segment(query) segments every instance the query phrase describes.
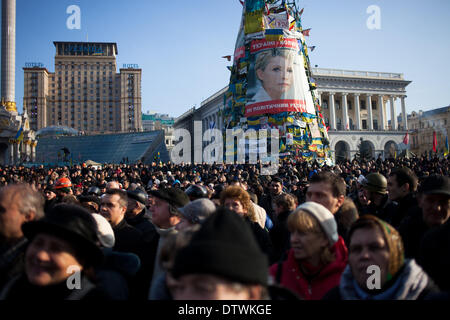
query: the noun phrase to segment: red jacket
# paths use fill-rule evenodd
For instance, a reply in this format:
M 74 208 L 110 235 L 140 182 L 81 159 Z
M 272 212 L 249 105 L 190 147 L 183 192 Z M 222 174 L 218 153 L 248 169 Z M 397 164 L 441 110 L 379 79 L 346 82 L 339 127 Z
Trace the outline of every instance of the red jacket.
M 343 240 L 341 236 L 332 248 L 332 252 L 335 254 L 336 259 L 321 269 L 322 270 L 309 281 L 305 277 L 304 273 L 300 272 L 299 264 L 295 258 L 292 249 L 288 252 L 288 257 L 282 264 L 282 271 L 280 284 L 297 294 L 303 299 L 308 300 L 319 300 L 329 291 L 333 288 L 339 285 L 342 272 L 343 272 L 347 264 L 348 258 L 348 251 Z M 274 279 L 276 279 L 278 264 L 274 264 L 270 268 L 269 272 Z

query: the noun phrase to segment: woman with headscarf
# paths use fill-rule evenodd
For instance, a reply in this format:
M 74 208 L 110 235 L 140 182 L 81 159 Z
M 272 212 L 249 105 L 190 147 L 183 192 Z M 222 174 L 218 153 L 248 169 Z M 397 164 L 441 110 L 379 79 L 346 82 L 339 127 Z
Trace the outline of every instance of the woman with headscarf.
M 305 300 L 319 300 L 330 290 L 339 284 L 341 275 L 347 264 L 347 249 L 343 239 L 338 235 L 336 222 L 331 212 L 322 205 L 314 202 L 305 202 L 289 215 L 287 223 L 290 234 L 291 248 L 285 261 L 271 266 L 270 273 L 275 282 L 297 294 L 301 298 Z
M 372 215 L 365 215 L 356 221 L 349 231 L 349 264 L 342 275 L 339 286 L 331 290 L 323 299 L 330 300 L 420 300 L 426 298 L 430 294 L 438 292 L 437 287 L 419 265 L 413 260 L 405 260 L 403 244 L 400 234 L 391 225 Z

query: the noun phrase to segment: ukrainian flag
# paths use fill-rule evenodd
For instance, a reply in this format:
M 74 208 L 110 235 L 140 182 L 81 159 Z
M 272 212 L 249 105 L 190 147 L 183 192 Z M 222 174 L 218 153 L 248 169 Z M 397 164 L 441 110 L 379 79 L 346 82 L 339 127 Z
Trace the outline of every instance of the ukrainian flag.
M 446 136 L 445 147 L 444 152 L 444 156 L 447 156 L 449 153 L 449 149 L 448 136 Z
M 17 133 L 15 137 L 15 140 L 20 141 L 18 142 L 22 141 L 24 136 L 23 131 L 23 127 L 20 127 L 20 128 Z
M 280 140 L 281 145 L 280 146 L 280 152 L 285 152 L 286 151 L 286 147 L 282 140 Z
M 260 118 L 258 117 L 250 117 L 246 120 L 248 120 L 248 125 L 253 125 L 251 126 L 258 125 L 260 124 Z

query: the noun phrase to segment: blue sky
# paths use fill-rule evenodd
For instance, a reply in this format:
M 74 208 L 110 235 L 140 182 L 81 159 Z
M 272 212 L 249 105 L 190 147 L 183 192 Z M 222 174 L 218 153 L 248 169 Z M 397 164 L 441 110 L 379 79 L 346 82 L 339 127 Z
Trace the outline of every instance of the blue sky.
M 229 72 L 226 67 L 230 62 L 220 57 L 233 53 L 242 11 L 242 7 L 238 0 L 177 0 L 165 1 L 143 0 L 17 0 L 16 61 L 16 101 L 21 112 L 23 100 L 23 68 L 26 62 L 42 62 L 50 72 L 54 72 L 54 41 L 81 41 L 118 42 L 118 66 L 128 63 L 138 64 L 143 71 L 142 84 L 142 109 L 178 116 L 228 84 Z M 407 111 L 432 109 L 450 105 L 450 55 L 450 0 L 419 1 L 413 0 L 297 0 L 298 5 L 305 8 L 302 21 L 304 28 L 312 28 L 308 43 L 317 47 L 310 55 L 311 64 L 326 68 L 403 73 L 405 79 L 413 81 L 407 88 Z M 69 5 L 78 5 L 81 10 L 81 30 L 69 30 L 65 24 L 70 15 L 65 12 Z M 381 11 L 381 30 L 369 30 L 365 24 L 370 15 L 366 11 L 370 5 L 377 5 Z

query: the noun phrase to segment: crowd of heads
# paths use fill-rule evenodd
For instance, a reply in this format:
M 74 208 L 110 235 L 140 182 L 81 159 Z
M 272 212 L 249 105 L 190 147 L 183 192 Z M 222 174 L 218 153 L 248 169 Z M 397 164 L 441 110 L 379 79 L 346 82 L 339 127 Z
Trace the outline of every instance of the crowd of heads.
M 391 160 L 349 161 L 333 166 L 324 166 L 314 163 L 283 161 L 275 176 L 260 175 L 260 166 L 245 164 L 198 164 L 106 165 L 98 169 L 85 165 L 69 167 L 0 167 L 0 254 L 12 261 L 23 261 L 23 275 L 10 284 L 8 274 L 0 279 L 0 298 L 14 298 L 24 287 L 30 294 L 40 287 L 60 285 L 68 279 L 68 267 L 81 270 L 93 287 L 98 266 L 104 264 L 107 249 L 132 255 L 137 262 L 129 273 L 138 276 L 142 269 L 151 266 L 148 276 L 151 281 L 149 297 L 184 299 L 270 299 L 283 298 L 320 299 L 333 296 L 331 288 L 339 287 L 340 299 L 362 299 L 372 297 L 417 299 L 429 291 L 433 281 L 414 261 L 420 261 L 420 239 L 427 231 L 449 225 L 450 207 L 449 162 L 445 159 L 404 158 Z M 383 289 L 409 276 L 409 272 L 419 277 L 414 290 L 389 295 Z M 379 288 L 374 291 L 367 290 L 368 268 L 374 265 L 380 268 Z M 410 236 L 411 220 L 421 225 L 422 233 Z M 105 298 L 109 293 L 92 290 L 86 296 Z M 327 282 L 311 289 L 311 282 L 314 277 Z M 155 250 L 149 262 L 144 252 L 151 245 Z M 155 238 L 156 242 L 142 240 L 138 250 L 133 239 Z M 162 287 L 166 289 L 165 295 L 161 293 L 157 276 L 162 276 Z M 81 298 L 69 290 L 64 298 Z M 406 207 L 409 196 L 417 206 Z M 447 283 L 438 282 L 438 286 L 445 291 Z M 414 241 L 418 243 L 416 250 L 412 253 Z M 419 214 L 411 213 L 413 209 L 421 210 Z M 144 217 L 150 222 L 142 225 Z

